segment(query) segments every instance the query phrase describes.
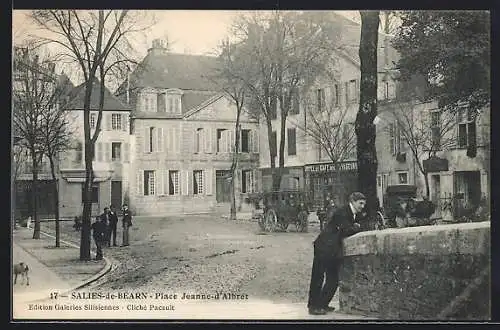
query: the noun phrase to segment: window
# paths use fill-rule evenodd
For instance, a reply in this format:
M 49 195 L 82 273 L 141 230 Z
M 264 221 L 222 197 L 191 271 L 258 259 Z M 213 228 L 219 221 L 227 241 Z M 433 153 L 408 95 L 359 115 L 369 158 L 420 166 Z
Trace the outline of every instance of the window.
M 176 96 L 174 100 L 174 107 L 175 113 L 181 113 L 180 100 L 180 96 Z
M 171 195 L 178 195 L 179 193 L 179 171 L 177 170 L 171 170 L 169 171 L 168 190 L 168 194 Z
M 83 159 L 83 146 L 82 142 L 78 141 L 76 142 L 75 153 L 75 163 L 77 164 L 81 164 Z
M 144 173 L 144 195 L 146 196 L 151 195 L 155 195 L 155 171 L 153 170 L 145 170 Z
M 143 97 L 144 103 L 144 111 L 149 112 L 155 112 L 156 110 L 157 97 L 155 94 L 151 93 L 145 93 Z
M 346 100 L 348 104 L 351 103 L 356 102 L 357 100 L 357 81 L 355 80 L 351 80 L 348 82 L 346 82 Z
M 174 113 L 175 112 L 174 105 L 174 101 L 172 97 L 173 96 L 169 96 L 168 101 L 169 101 L 168 112 Z
M 245 152 L 246 153 L 250 152 L 250 130 L 246 129 L 242 129 L 241 132 L 241 152 Z
M 96 125 L 96 115 L 97 114 L 93 113 L 91 114 L 90 115 L 90 128 L 95 129 Z
M 398 177 L 398 180 L 399 184 L 408 184 L 408 172 L 399 172 L 397 173 Z
M 203 178 L 203 171 L 201 170 L 196 170 L 194 171 L 193 172 L 193 194 L 196 195 L 203 194 L 204 185 Z
M 431 117 L 431 126 L 432 150 L 439 150 L 441 146 L 441 112 L 439 111 L 433 111 L 430 113 Z
M 195 143 L 195 153 L 200 153 L 204 145 L 204 133 L 203 128 L 199 128 L 196 130 Z
M 92 185 L 91 202 L 94 203 L 98 203 L 99 201 L 99 186 L 98 184 L 94 184 Z M 82 183 L 82 204 L 84 201 L 85 190 L 84 189 L 85 185 L 86 184 Z
M 122 130 L 122 121 L 121 114 L 113 114 L 111 115 L 112 123 L 112 130 Z
M 296 155 L 296 129 L 294 128 L 289 128 L 288 130 L 287 128 L 288 142 L 288 155 Z
M 166 112 L 166 104 L 165 100 L 166 94 L 164 93 L 159 93 L 157 96 L 157 111 L 160 112 Z
M 271 136 L 271 141 L 270 145 L 272 149 L 271 151 L 271 155 L 273 156 L 277 156 L 277 135 L 276 131 L 272 131 Z
M 253 171 L 251 170 L 242 170 L 242 181 L 241 192 L 244 193 L 249 193 L 253 192 L 254 182 Z
M 121 158 L 121 143 L 119 142 L 112 142 L 112 161 L 119 161 Z
M 230 148 L 229 143 L 229 130 L 225 129 L 217 129 L 217 153 L 221 152 L 226 153 L 224 152 L 229 152 Z
M 476 124 L 472 114 L 472 111 L 468 109 L 463 108 L 458 111 L 458 144 L 459 148 L 465 148 L 476 145 Z
M 322 112 L 325 108 L 325 90 L 323 89 L 317 89 L 316 94 L 317 111 L 320 112 Z
M 402 134 L 399 127 L 397 123 L 393 123 L 389 124 L 389 133 L 390 137 L 389 144 L 391 152 L 392 155 L 396 155 L 401 152 L 403 139 L 402 138 Z

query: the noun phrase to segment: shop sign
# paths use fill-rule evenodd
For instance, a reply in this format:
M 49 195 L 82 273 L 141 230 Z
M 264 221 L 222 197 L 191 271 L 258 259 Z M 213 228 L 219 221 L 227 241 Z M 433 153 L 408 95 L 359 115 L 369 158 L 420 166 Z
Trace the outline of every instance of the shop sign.
M 357 163 L 356 161 L 352 161 L 350 162 L 343 162 L 334 164 L 334 163 L 319 164 L 315 164 L 305 165 L 304 168 L 305 172 L 315 173 L 320 172 L 325 172 L 348 171 L 353 171 L 357 170 Z

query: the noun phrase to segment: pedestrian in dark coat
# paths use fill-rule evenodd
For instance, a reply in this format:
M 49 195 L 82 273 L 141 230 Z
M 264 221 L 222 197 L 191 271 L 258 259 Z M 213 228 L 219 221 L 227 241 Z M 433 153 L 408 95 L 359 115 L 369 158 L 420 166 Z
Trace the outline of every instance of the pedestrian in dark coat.
M 129 229 L 132 225 L 132 215 L 129 209 L 127 204 L 123 204 L 123 216 L 122 220 L 123 232 L 123 241 L 121 246 L 129 246 Z
M 96 256 L 95 260 L 102 260 L 103 256 L 102 247 L 105 241 L 106 230 L 107 230 L 106 226 L 102 218 L 101 217 L 97 217 L 95 222 L 91 225 L 93 238 L 96 245 Z
M 361 192 L 355 192 L 350 195 L 348 205 L 337 209 L 331 216 L 324 229 L 318 236 L 314 242 L 314 254 L 311 277 L 308 305 L 309 313 L 313 315 L 323 315 L 335 309 L 328 306 L 336 291 L 338 286 L 338 281 L 339 271 L 343 254 L 342 240 L 346 237 L 354 234 L 359 231 L 361 226 L 356 220 L 356 216 L 360 214 L 366 203 L 366 198 Z
M 104 211 L 100 216 L 101 219 L 105 225 L 106 228 L 104 238 L 104 244 L 109 247 L 110 246 L 110 242 L 111 234 L 110 225 L 109 208 L 105 206 Z
M 117 246 L 116 240 L 117 232 L 117 228 L 118 218 L 114 205 L 110 205 L 109 218 L 109 222 L 110 240 L 109 238 L 110 241 L 112 236 L 113 246 Z

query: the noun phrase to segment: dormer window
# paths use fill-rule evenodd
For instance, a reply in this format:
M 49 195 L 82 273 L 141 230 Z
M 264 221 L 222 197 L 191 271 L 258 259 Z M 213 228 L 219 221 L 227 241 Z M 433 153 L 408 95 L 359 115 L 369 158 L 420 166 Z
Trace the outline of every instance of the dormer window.
M 181 103 L 182 91 L 177 89 L 172 89 L 174 90 L 169 90 L 167 96 L 168 101 L 167 102 L 168 106 L 167 107 L 167 111 L 168 113 L 177 114 L 181 114 Z

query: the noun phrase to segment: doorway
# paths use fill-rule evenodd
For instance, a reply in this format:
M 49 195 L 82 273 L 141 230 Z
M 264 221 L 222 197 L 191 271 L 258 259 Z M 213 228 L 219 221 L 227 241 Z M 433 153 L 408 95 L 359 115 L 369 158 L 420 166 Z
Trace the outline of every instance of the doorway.
M 111 181 L 111 204 L 115 207 L 117 211 L 121 209 L 122 201 L 122 181 Z
M 230 196 L 231 192 L 230 185 L 230 176 L 231 174 L 229 170 L 216 170 L 216 199 L 217 203 L 229 203 L 230 201 Z

